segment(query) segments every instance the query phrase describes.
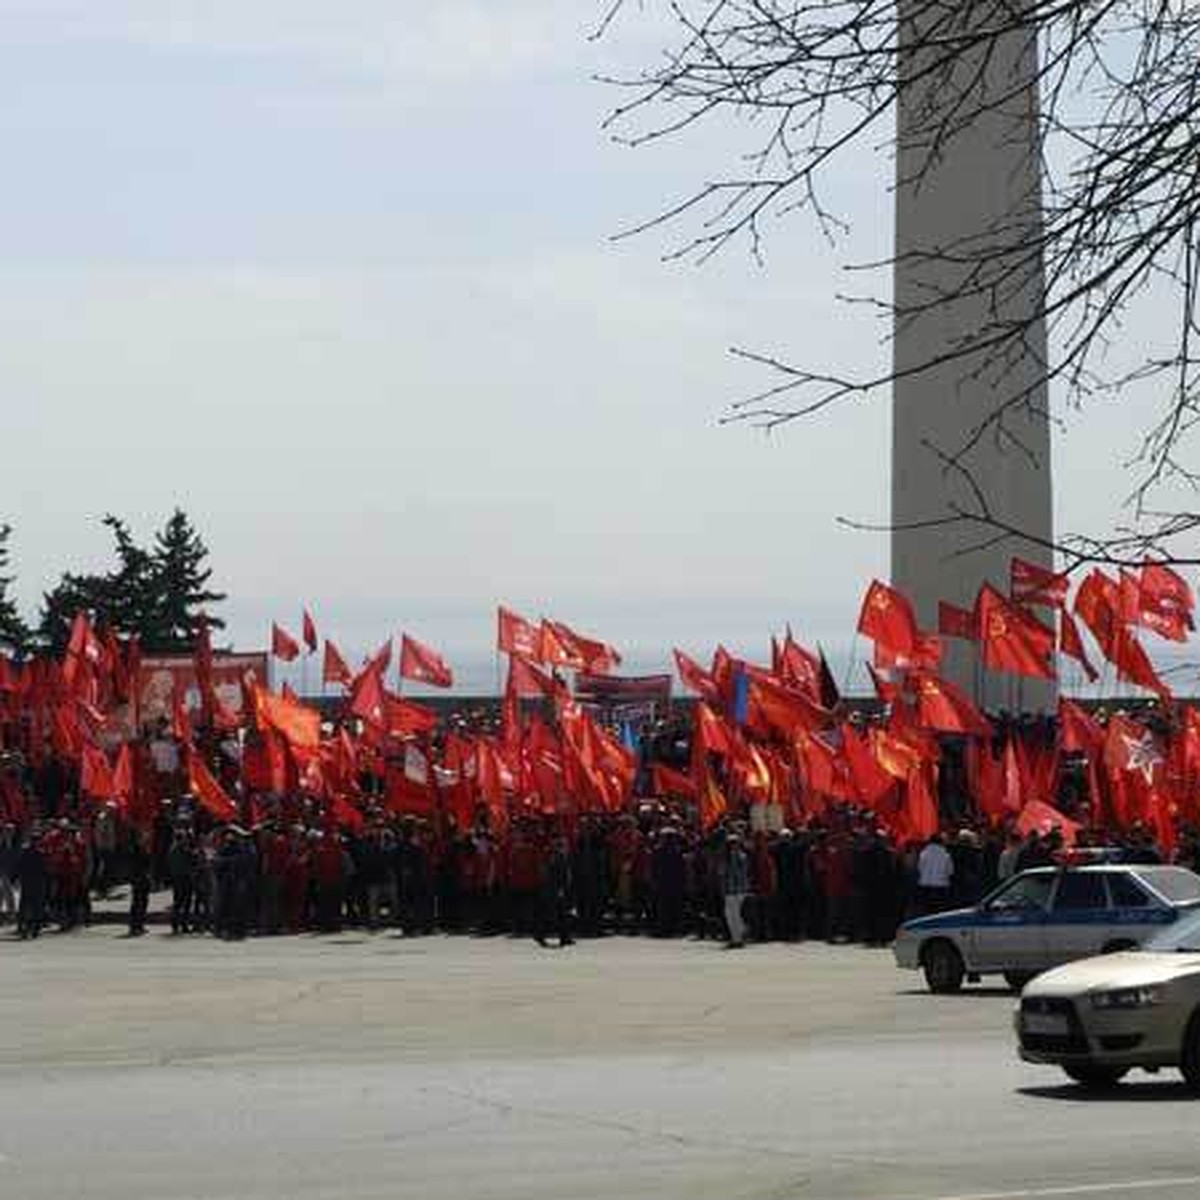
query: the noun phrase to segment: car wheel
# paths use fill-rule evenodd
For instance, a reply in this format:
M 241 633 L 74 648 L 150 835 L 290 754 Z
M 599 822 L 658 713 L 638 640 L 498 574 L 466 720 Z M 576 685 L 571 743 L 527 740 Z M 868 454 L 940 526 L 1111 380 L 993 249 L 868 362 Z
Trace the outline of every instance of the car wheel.
M 1004 980 L 1009 987 L 1016 992 L 1020 992 L 1035 976 L 1033 972 L 1008 971 L 1003 974 Z
M 953 945 L 945 941 L 938 941 L 931 944 L 925 951 L 922 957 L 925 978 L 930 991 L 935 994 L 950 994 L 960 990 L 965 976 L 965 967 L 961 956 Z
M 1184 1034 L 1180 1059 L 1180 1068 L 1185 1084 L 1190 1090 L 1200 1095 L 1200 1009 L 1191 1017 Z
M 1127 1073 L 1129 1068 L 1107 1066 L 1099 1064 L 1088 1063 L 1064 1065 L 1063 1070 L 1076 1083 L 1086 1088 L 1094 1090 L 1103 1090 L 1114 1087 Z

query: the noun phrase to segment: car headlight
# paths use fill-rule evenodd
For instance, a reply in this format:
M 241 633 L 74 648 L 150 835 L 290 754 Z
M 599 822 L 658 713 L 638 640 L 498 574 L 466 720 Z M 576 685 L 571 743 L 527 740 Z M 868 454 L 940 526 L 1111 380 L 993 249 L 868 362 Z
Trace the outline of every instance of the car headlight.
M 1165 997 L 1165 987 L 1154 985 L 1147 985 L 1093 993 L 1090 998 L 1093 1009 L 1137 1009 L 1155 1006 L 1161 1004 Z

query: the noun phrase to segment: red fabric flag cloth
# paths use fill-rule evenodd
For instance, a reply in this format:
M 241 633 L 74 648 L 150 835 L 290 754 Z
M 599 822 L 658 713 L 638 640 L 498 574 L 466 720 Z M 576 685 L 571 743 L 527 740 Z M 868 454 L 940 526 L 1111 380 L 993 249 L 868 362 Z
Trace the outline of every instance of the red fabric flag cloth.
M 432 733 L 436 729 L 438 722 L 437 714 L 430 709 L 408 699 L 385 692 L 383 708 L 383 724 L 389 734 L 395 737 L 404 738 L 426 735 Z
M 540 629 L 540 650 L 539 659 L 544 663 L 569 670 L 585 670 L 586 662 L 583 648 L 567 627 L 549 620 L 543 620 Z
M 556 689 L 554 680 L 518 653 L 513 653 L 510 658 L 506 687 L 506 693 L 519 697 L 541 696 L 548 698 L 553 697 Z
M 1015 831 L 1024 836 L 1034 831 L 1044 836 L 1056 828 L 1061 832 L 1064 845 L 1069 847 L 1074 845 L 1081 826 L 1048 803 L 1034 799 L 1026 803 L 1020 813 L 1015 824 Z
M 766 679 L 756 678 L 749 683 L 746 725 L 764 738 L 777 731 L 790 741 L 798 730 L 816 731 L 829 725 L 832 715 L 800 692 L 788 689 Z
M 786 685 L 803 693 L 812 701 L 819 702 L 821 694 L 821 662 L 819 657 L 795 641 L 789 629 L 778 655 L 778 668 L 777 673 Z
M 938 632 L 941 636 L 976 641 L 978 636 L 976 614 L 973 610 L 962 608 L 944 601 L 939 601 L 938 610 Z
M 353 683 L 347 706 L 347 711 L 370 725 L 382 728 L 385 722 L 385 696 L 380 671 L 367 667 Z
M 501 605 L 498 609 L 497 640 L 497 649 L 501 652 L 520 655 L 534 661 L 541 661 L 541 635 L 539 627 Z
M 343 686 L 350 686 L 353 681 L 353 675 L 337 647 L 331 640 L 327 638 L 324 647 L 322 674 L 323 684 L 339 684 Z
M 914 678 L 917 701 L 918 723 L 925 728 L 947 733 L 955 733 L 988 738 L 992 736 L 992 726 L 963 692 L 954 685 L 932 674 L 917 672 Z
M 272 623 L 271 643 L 273 656 L 285 662 L 293 661 L 300 655 L 300 647 L 296 640 L 276 623 Z
M 873 580 L 863 600 L 857 627 L 858 632 L 873 640 L 877 646 L 897 655 L 912 655 L 917 646 L 919 638 L 917 622 L 910 601 L 899 592 L 878 580 Z
M 694 735 L 698 743 L 705 751 L 725 756 L 732 754 L 732 744 L 730 733 L 722 719 L 716 715 L 704 700 L 695 705 L 694 724 Z
M 882 768 L 872 753 L 868 739 L 848 722 L 842 725 L 842 735 L 843 749 L 851 780 L 862 803 L 873 810 L 877 810 L 882 802 L 897 786 L 896 779 Z
M 1090 683 L 1098 679 L 1098 673 L 1092 665 L 1087 657 L 1078 628 L 1071 614 L 1064 607 L 1059 614 L 1059 648 L 1062 653 L 1078 662 L 1083 668 Z
M 1074 602 L 1074 612 L 1091 632 L 1106 659 L 1112 661 L 1117 631 L 1121 624 L 1120 607 L 1120 588 L 1117 582 L 1097 569 L 1091 572 L 1079 587 Z
M 980 591 L 976 607 L 979 614 L 979 628 L 984 664 L 991 668 L 1031 677 L 1054 678 L 1053 654 L 1056 641 L 1054 631 L 1027 611 L 1010 602 L 989 584 L 984 584 Z
M 104 751 L 85 740 L 81 748 L 80 779 L 80 791 L 85 795 L 98 800 L 110 800 L 116 796 L 112 771 Z
M 1056 573 L 1047 568 L 1014 556 L 1010 566 L 1010 598 L 1019 603 L 1064 609 L 1069 588 L 1069 577 L 1064 573 Z
M 113 792 L 114 798 L 124 802 L 126 808 L 132 799 L 135 783 L 133 757 L 130 745 L 124 742 L 120 748 L 112 776 Z
M 366 663 L 364 669 L 378 672 L 381 679 L 387 674 L 391 661 L 393 644 L 390 636 Z
M 452 687 L 453 682 L 452 671 L 442 658 L 434 650 L 403 633 L 401 646 L 400 667 L 401 677 L 442 688 Z
M 697 694 L 709 704 L 719 703 L 719 694 L 716 682 L 698 663 L 680 650 L 674 649 L 674 656 L 677 672 L 684 687 Z
M 1157 693 L 1165 700 L 1173 699 L 1171 690 L 1158 676 L 1136 636 L 1127 627 L 1121 626 L 1116 630 L 1112 658 L 1120 678 Z
M 304 608 L 302 616 L 302 638 L 309 653 L 315 653 L 318 647 L 318 634 L 313 618 L 308 610 Z
M 255 684 L 254 689 L 255 709 L 260 725 L 266 725 L 278 732 L 293 748 L 315 751 L 319 748 L 321 719 L 318 712 L 287 696 L 275 696 Z
M 1060 697 L 1058 710 L 1060 734 L 1060 748 L 1065 753 L 1080 753 L 1093 758 L 1098 755 L 1105 741 L 1105 729 L 1074 701 Z
M 707 833 L 717 826 L 727 813 L 728 805 L 726 798 L 718 786 L 711 772 L 706 771 L 699 790 L 699 818 L 702 833 Z
M 874 665 L 882 669 L 903 671 L 913 669 L 923 670 L 936 673 L 940 668 L 943 648 L 941 640 L 938 635 L 918 631 L 916 643 L 909 653 L 898 653 L 879 643 L 874 646 Z
M 237 807 L 212 774 L 199 753 L 190 745 L 186 745 L 185 752 L 190 789 L 198 802 L 219 822 L 229 822 L 235 820 L 238 814 Z
M 699 790 L 695 781 L 687 774 L 667 767 L 661 764 L 652 764 L 651 769 L 651 785 L 653 794 L 659 796 L 671 796 L 696 797 Z
M 1148 561 L 1143 564 L 1140 575 L 1139 590 L 1142 623 L 1167 637 L 1180 641 L 1186 640 L 1186 633 L 1194 628 L 1195 597 L 1191 587 L 1179 574 L 1164 564 Z

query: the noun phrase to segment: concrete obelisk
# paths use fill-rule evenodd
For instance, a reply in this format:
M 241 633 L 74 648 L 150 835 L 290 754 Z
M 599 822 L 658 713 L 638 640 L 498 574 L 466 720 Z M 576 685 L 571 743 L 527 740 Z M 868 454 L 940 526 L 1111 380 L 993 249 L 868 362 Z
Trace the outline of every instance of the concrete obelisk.
M 983 344 L 1040 313 L 1045 283 L 1040 254 L 1028 253 L 1042 226 L 1036 39 L 1028 32 L 1007 33 L 967 53 L 949 70 L 932 65 L 947 43 L 939 37 L 940 50 L 918 47 L 915 24 L 953 13 L 961 29 L 980 28 L 1004 8 L 991 0 L 900 0 L 901 78 L 920 81 L 903 89 L 898 111 L 892 489 L 892 579 L 913 600 L 923 629 L 935 629 L 939 599 L 970 608 L 984 579 L 1006 593 L 1013 554 L 1050 568 L 1051 551 L 1024 538 L 996 538 L 997 531 L 971 522 L 931 524 L 961 508 L 978 509 L 966 478 L 938 455 L 958 456 L 997 519 L 1049 542 L 1053 528 L 1049 422 L 1044 374 L 1047 355 L 1045 322 L 1034 318 L 1019 341 L 1006 343 L 999 356 Z M 990 708 L 1042 709 L 1054 701 L 1053 686 L 982 671 L 971 643 L 945 639 L 944 673 Z

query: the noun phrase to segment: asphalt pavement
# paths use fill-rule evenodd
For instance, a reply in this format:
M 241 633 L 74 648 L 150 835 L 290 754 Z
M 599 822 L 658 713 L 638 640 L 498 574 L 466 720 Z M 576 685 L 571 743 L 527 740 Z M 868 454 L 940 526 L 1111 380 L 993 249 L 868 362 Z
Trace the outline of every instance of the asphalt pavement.
M 925 995 L 916 976 L 896 971 L 889 952 L 851 947 L 766 945 L 729 953 L 706 943 L 609 938 L 559 951 L 505 938 L 403 938 L 387 933 L 220 942 L 154 932 L 134 941 L 103 927 L 23 945 L 0 938 L 0 1195 L 7 1200 L 296 1200 L 635 1197 L 740 1200 L 858 1197 L 937 1200 L 1106 1195 L 1178 1200 L 1200 1188 L 1200 1108 L 1169 1074 L 1136 1077 L 1110 1096 L 1087 1097 L 1054 1070 L 1018 1062 L 1010 1027 L 1013 997 L 999 989 L 969 989 L 956 998 Z

